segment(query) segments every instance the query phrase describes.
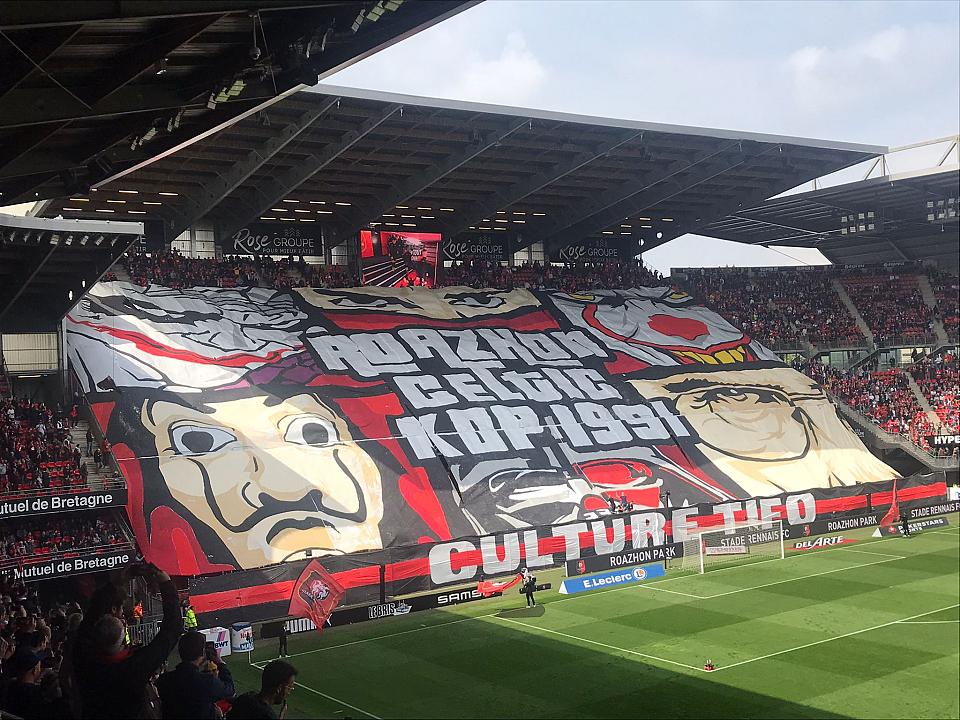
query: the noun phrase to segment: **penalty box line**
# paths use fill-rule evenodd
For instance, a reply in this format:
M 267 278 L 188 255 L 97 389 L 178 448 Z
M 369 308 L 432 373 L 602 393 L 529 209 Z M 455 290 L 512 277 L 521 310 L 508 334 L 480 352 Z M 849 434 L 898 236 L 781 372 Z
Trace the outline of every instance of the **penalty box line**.
M 908 624 L 912 620 L 959 607 L 960 602 L 949 606 L 921 613 L 869 627 L 797 646 L 761 656 L 719 667 L 714 672 L 726 670 L 796 651 L 816 646 L 822 644 L 899 624 Z
M 789 556 L 785 558 L 773 558 L 757 562 L 720 568 L 710 571 L 711 574 L 728 570 L 741 570 L 770 562 L 815 557 L 833 551 L 842 551 L 881 556 L 887 558 L 883 560 L 859 564 L 787 579 L 710 595 L 702 595 L 672 590 L 660 586 L 665 583 L 679 580 L 702 577 L 698 574 L 677 576 L 634 586 L 643 589 L 647 589 L 670 593 L 701 600 L 705 600 L 795 581 L 892 561 L 905 559 L 909 556 L 897 555 L 852 549 L 843 547 L 831 547 L 812 554 Z M 884 542 L 893 538 L 883 538 L 863 543 L 864 545 L 879 542 Z

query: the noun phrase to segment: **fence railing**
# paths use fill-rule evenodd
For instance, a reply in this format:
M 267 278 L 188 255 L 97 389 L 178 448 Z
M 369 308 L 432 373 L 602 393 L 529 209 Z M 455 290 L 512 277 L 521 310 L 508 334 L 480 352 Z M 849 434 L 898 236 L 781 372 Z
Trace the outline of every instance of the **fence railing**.
M 138 622 L 133 623 L 127 626 L 131 644 L 138 645 L 145 645 L 152 641 L 158 632 L 161 618 L 145 618 Z

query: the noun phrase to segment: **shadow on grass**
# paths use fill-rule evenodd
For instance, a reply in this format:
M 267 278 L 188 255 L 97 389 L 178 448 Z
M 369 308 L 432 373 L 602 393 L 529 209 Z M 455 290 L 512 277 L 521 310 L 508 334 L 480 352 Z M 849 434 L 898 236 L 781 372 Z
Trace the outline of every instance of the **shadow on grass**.
M 495 615 L 499 618 L 512 619 L 533 618 L 542 617 L 546 611 L 542 604 L 532 607 L 525 607 L 510 609 L 506 609 L 502 610 Z

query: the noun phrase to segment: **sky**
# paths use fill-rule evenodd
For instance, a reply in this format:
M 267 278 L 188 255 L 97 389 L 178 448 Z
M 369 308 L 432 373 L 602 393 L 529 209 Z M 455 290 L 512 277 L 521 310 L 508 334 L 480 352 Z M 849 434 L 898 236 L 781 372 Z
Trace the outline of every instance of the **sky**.
M 657 2 L 586 0 L 489 0 L 325 79 L 327 83 L 434 97 L 459 99 L 628 119 L 830 139 L 895 147 L 960 132 L 960 3 L 951 2 Z M 827 262 L 818 251 L 794 248 L 775 251 L 696 236 L 685 236 L 643 255 L 646 261 L 661 271 L 680 266 L 783 265 Z M 860 179 L 855 170 L 840 178 Z

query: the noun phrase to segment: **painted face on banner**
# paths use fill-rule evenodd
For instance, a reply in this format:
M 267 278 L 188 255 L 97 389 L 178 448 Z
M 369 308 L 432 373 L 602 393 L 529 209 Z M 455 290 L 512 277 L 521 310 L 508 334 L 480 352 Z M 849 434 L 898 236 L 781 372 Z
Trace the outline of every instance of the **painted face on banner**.
M 383 515 L 381 476 L 374 461 L 351 436 L 345 422 L 310 394 L 301 394 L 280 401 L 265 396 L 209 403 L 210 413 L 163 401 L 151 403 L 142 410 L 143 425 L 154 435 L 161 473 L 172 497 L 219 536 L 243 568 L 251 568 L 305 557 L 308 550 L 316 557 L 330 551 L 351 552 L 382 547 L 379 525 Z
M 325 311 L 362 313 L 367 312 L 399 314 L 415 317 L 445 320 L 468 319 L 489 316 L 502 315 L 523 309 L 539 308 L 539 302 L 532 294 L 524 290 L 505 291 L 490 289 L 477 290 L 469 287 L 456 287 L 437 290 L 415 287 L 405 288 L 365 287 L 346 290 L 335 290 L 329 291 L 310 289 L 297 290 L 307 302 Z
M 777 360 L 776 356 L 751 341 L 749 337 L 712 311 L 699 306 L 687 306 L 691 299 L 688 295 L 662 288 L 655 298 L 648 289 L 642 291 L 617 291 L 577 294 L 556 293 L 551 298 L 575 325 L 586 328 L 613 350 L 618 350 L 651 365 L 702 364 L 711 365 L 735 365 L 756 360 Z
M 305 317 L 288 295 L 264 288 L 201 288 L 176 290 L 154 285 L 144 288 L 120 281 L 96 284 L 67 317 L 67 340 L 70 359 L 87 392 L 98 390 L 106 380 L 117 386 L 151 387 L 190 393 L 231 384 L 253 368 L 272 363 L 304 347 L 293 329 Z
M 665 397 L 676 403 L 677 410 L 696 431 L 699 439 L 695 444 L 720 470 L 751 495 L 757 496 L 780 491 L 851 484 L 889 479 L 891 470 L 867 452 L 852 453 L 845 449 L 858 446 L 859 441 L 842 421 L 821 389 L 807 377 L 789 368 L 682 373 L 658 380 L 630 380 L 631 384 L 646 398 Z

